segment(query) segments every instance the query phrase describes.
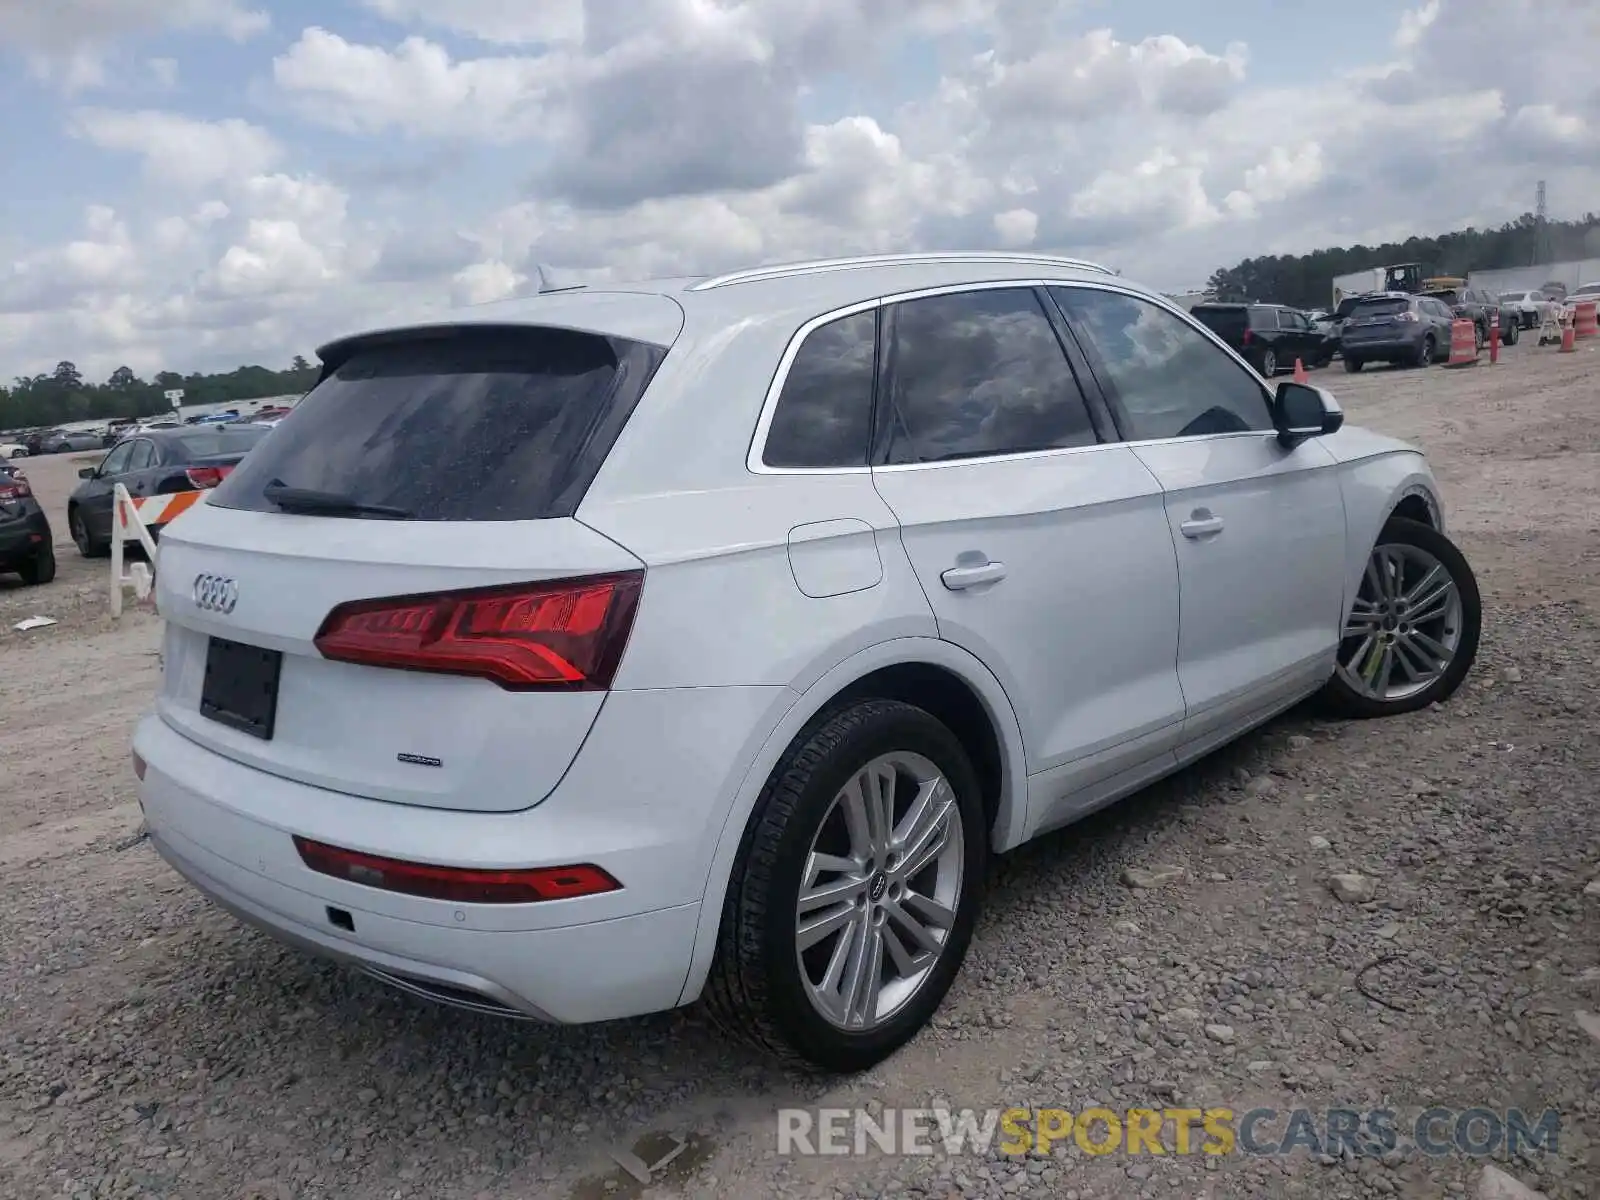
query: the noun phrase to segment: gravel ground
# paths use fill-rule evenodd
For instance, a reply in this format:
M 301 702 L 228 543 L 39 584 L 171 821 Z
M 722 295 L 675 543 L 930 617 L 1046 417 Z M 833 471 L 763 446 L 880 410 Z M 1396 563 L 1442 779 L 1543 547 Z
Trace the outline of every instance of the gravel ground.
M 577 1030 L 512 1025 L 432 1008 L 277 946 L 204 903 L 139 841 L 126 735 L 155 683 L 158 622 L 135 610 L 114 626 L 104 615 L 106 563 L 83 564 L 68 543 L 56 584 L 25 590 L 0 581 L 0 658 L 8 699 L 0 740 L 0 1196 L 491 1200 L 657 1196 L 1476 1197 L 1483 1163 L 1463 1157 L 1133 1158 L 1060 1149 L 1050 1158 L 777 1155 L 775 1110 L 783 1105 L 1207 1107 L 1557 1108 L 1562 1122 L 1558 1152 L 1499 1165 L 1550 1197 L 1600 1197 L 1600 1047 L 1577 1026 L 1577 1010 L 1600 1010 L 1600 946 L 1586 885 L 1600 874 L 1600 812 L 1593 803 L 1600 713 L 1600 442 L 1592 416 L 1600 390 L 1600 351 L 1563 356 L 1522 343 L 1495 369 L 1317 373 L 1357 420 L 1428 448 L 1489 605 L 1480 664 L 1455 703 L 1394 722 L 1331 724 L 1299 712 L 1124 805 L 1002 860 L 967 967 L 935 1027 L 872 1074 L 831 1083 L 785 1074 L 718 1038 L 694 1011 Z M 26 466 L 60 530 L 75 464 L 61 458 Z M 622 1148 L 651 1163 L 683 1141 L 688 1146 L 645 1188 L 610 1153 Z M 1183 867 L 1160 887 L 1131 889 L 1127 871 Z M 1372 898 L 1339 899 L 1329 881 L 1353 871 Z M 37 611 L 60 624 L 20 635 L 13 622 Z

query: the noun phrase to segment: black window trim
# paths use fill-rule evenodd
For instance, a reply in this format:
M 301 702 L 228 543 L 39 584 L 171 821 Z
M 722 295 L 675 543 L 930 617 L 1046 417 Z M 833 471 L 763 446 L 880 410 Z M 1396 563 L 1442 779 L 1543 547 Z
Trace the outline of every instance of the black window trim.
M 1121 444 L 1131 446 L 1158 445 L 1227 439 L 1276 437 L 1274 430 L 1253 430 L 1159 438 L 1136 439 L 1128 436 L 1133 426 L 1128 413 L 1110 380 L 1109 373 L 1098 351 L 1088 339 L 1080 337 L 1070 314 L 1052 290 L 1050 296 L 1065 318 L 1068 331 L 1085 359 L 1116 421 Z M 1047 289 L 1076 289 L 1108 292 L 1151 304 L 1168 312 L 1209 340 L 1237 363 L 1248 378 L 1261 388 L 1264 401 L 1271 413 L 1275 392 L 1244 358 L 1215 333 L 1185 310 L 1162 297 L 1126 288 L 1111 286 L 1095 281 L 1055 280 L 1046 282 Z
M 768 386 L 746 456 L 746 471 L 761 476 L 865 474 L 874 472 L 940 469 L 1041 457 L 1094 452 L 1125 441 L 1112 422 L 1112 410 L 1065 320 L 1057 326 L 1058 309 L 1047 289 L 1058 286 L 1098 286 L 1083 282 L 1034 276 L 944 284 L 885 295 L 841 306 L 806 320 L 789 339 Z M 882 351 L 890 332 L 885 313 L 896 303 L 970 291 L 1029 289 L 1035 291 L 1060 342 L 1062 333 L 1068 334 L 1062 349 L 1085 397 L 1098 441 L 1091 445 L 1016 452 L 927 463 L 879 464 L 881 424 L 888 414 L 879 410 L 878 396 L 885 393 L 886 356 Z M 873 418 L 873 444 L 868 466 L 828 467 L 776 467 L 764 463 L 767 438 L 782 391 L 801 345 L 811 332 L 825 324 L 869 310 L 878 310 Z M 1145 294 L 1111 286 L 1100 288 L 1145 299 Z

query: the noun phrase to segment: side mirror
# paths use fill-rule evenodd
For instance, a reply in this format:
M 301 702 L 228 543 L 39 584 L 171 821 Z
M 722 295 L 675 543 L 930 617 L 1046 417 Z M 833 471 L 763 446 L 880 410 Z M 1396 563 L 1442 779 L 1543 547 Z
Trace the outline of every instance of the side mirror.
M 97 467 L 84 467 L 77 472 L 80 479 L 90 479 L 95 477 L 98 469 Z
M 1278 385 L 1272 404 L 1272 416 L 1280 444 L 1288 450 L 1311 438 L 1333 434 L 1342 427 L 1344 416 L 1342 410 L 1330 392 L 1311 385 L 1287 381 Z

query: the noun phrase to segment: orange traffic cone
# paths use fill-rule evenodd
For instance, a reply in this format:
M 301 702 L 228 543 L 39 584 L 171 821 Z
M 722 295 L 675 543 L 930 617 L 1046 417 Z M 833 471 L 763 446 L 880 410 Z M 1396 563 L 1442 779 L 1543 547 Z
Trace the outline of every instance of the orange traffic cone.
M 1293 381 L 1297 383 L 1304 384 L 1309 382 L 1309 377 L 1301 359 L 1296 357 L 1294 366 Z
M 1458 318 L 1452 322 L 1452 333 L 1449 358 L 1446 366 L 1455 368 L 1477 365 L 1478 357 L 1476 326 L 1472 320 L 1467 318 Z
M 1561 339 L 1559 353 L 1574 353 L 1576 349 L 1575 344 L 1576 337 L 1575 320 L 1573 316 L 1565 312 L 1561 316 Z

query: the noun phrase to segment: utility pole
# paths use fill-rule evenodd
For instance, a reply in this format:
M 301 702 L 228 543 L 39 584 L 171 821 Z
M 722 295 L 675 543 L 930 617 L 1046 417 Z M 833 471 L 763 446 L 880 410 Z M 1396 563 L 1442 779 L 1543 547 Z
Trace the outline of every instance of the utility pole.
M 1533 266 L 1550 260 L 1550 253 L 1547 214 L 1547 196 L 1546 181 L 1539 179 L 1536 189 L 1535 224 L 1533 255 Z

